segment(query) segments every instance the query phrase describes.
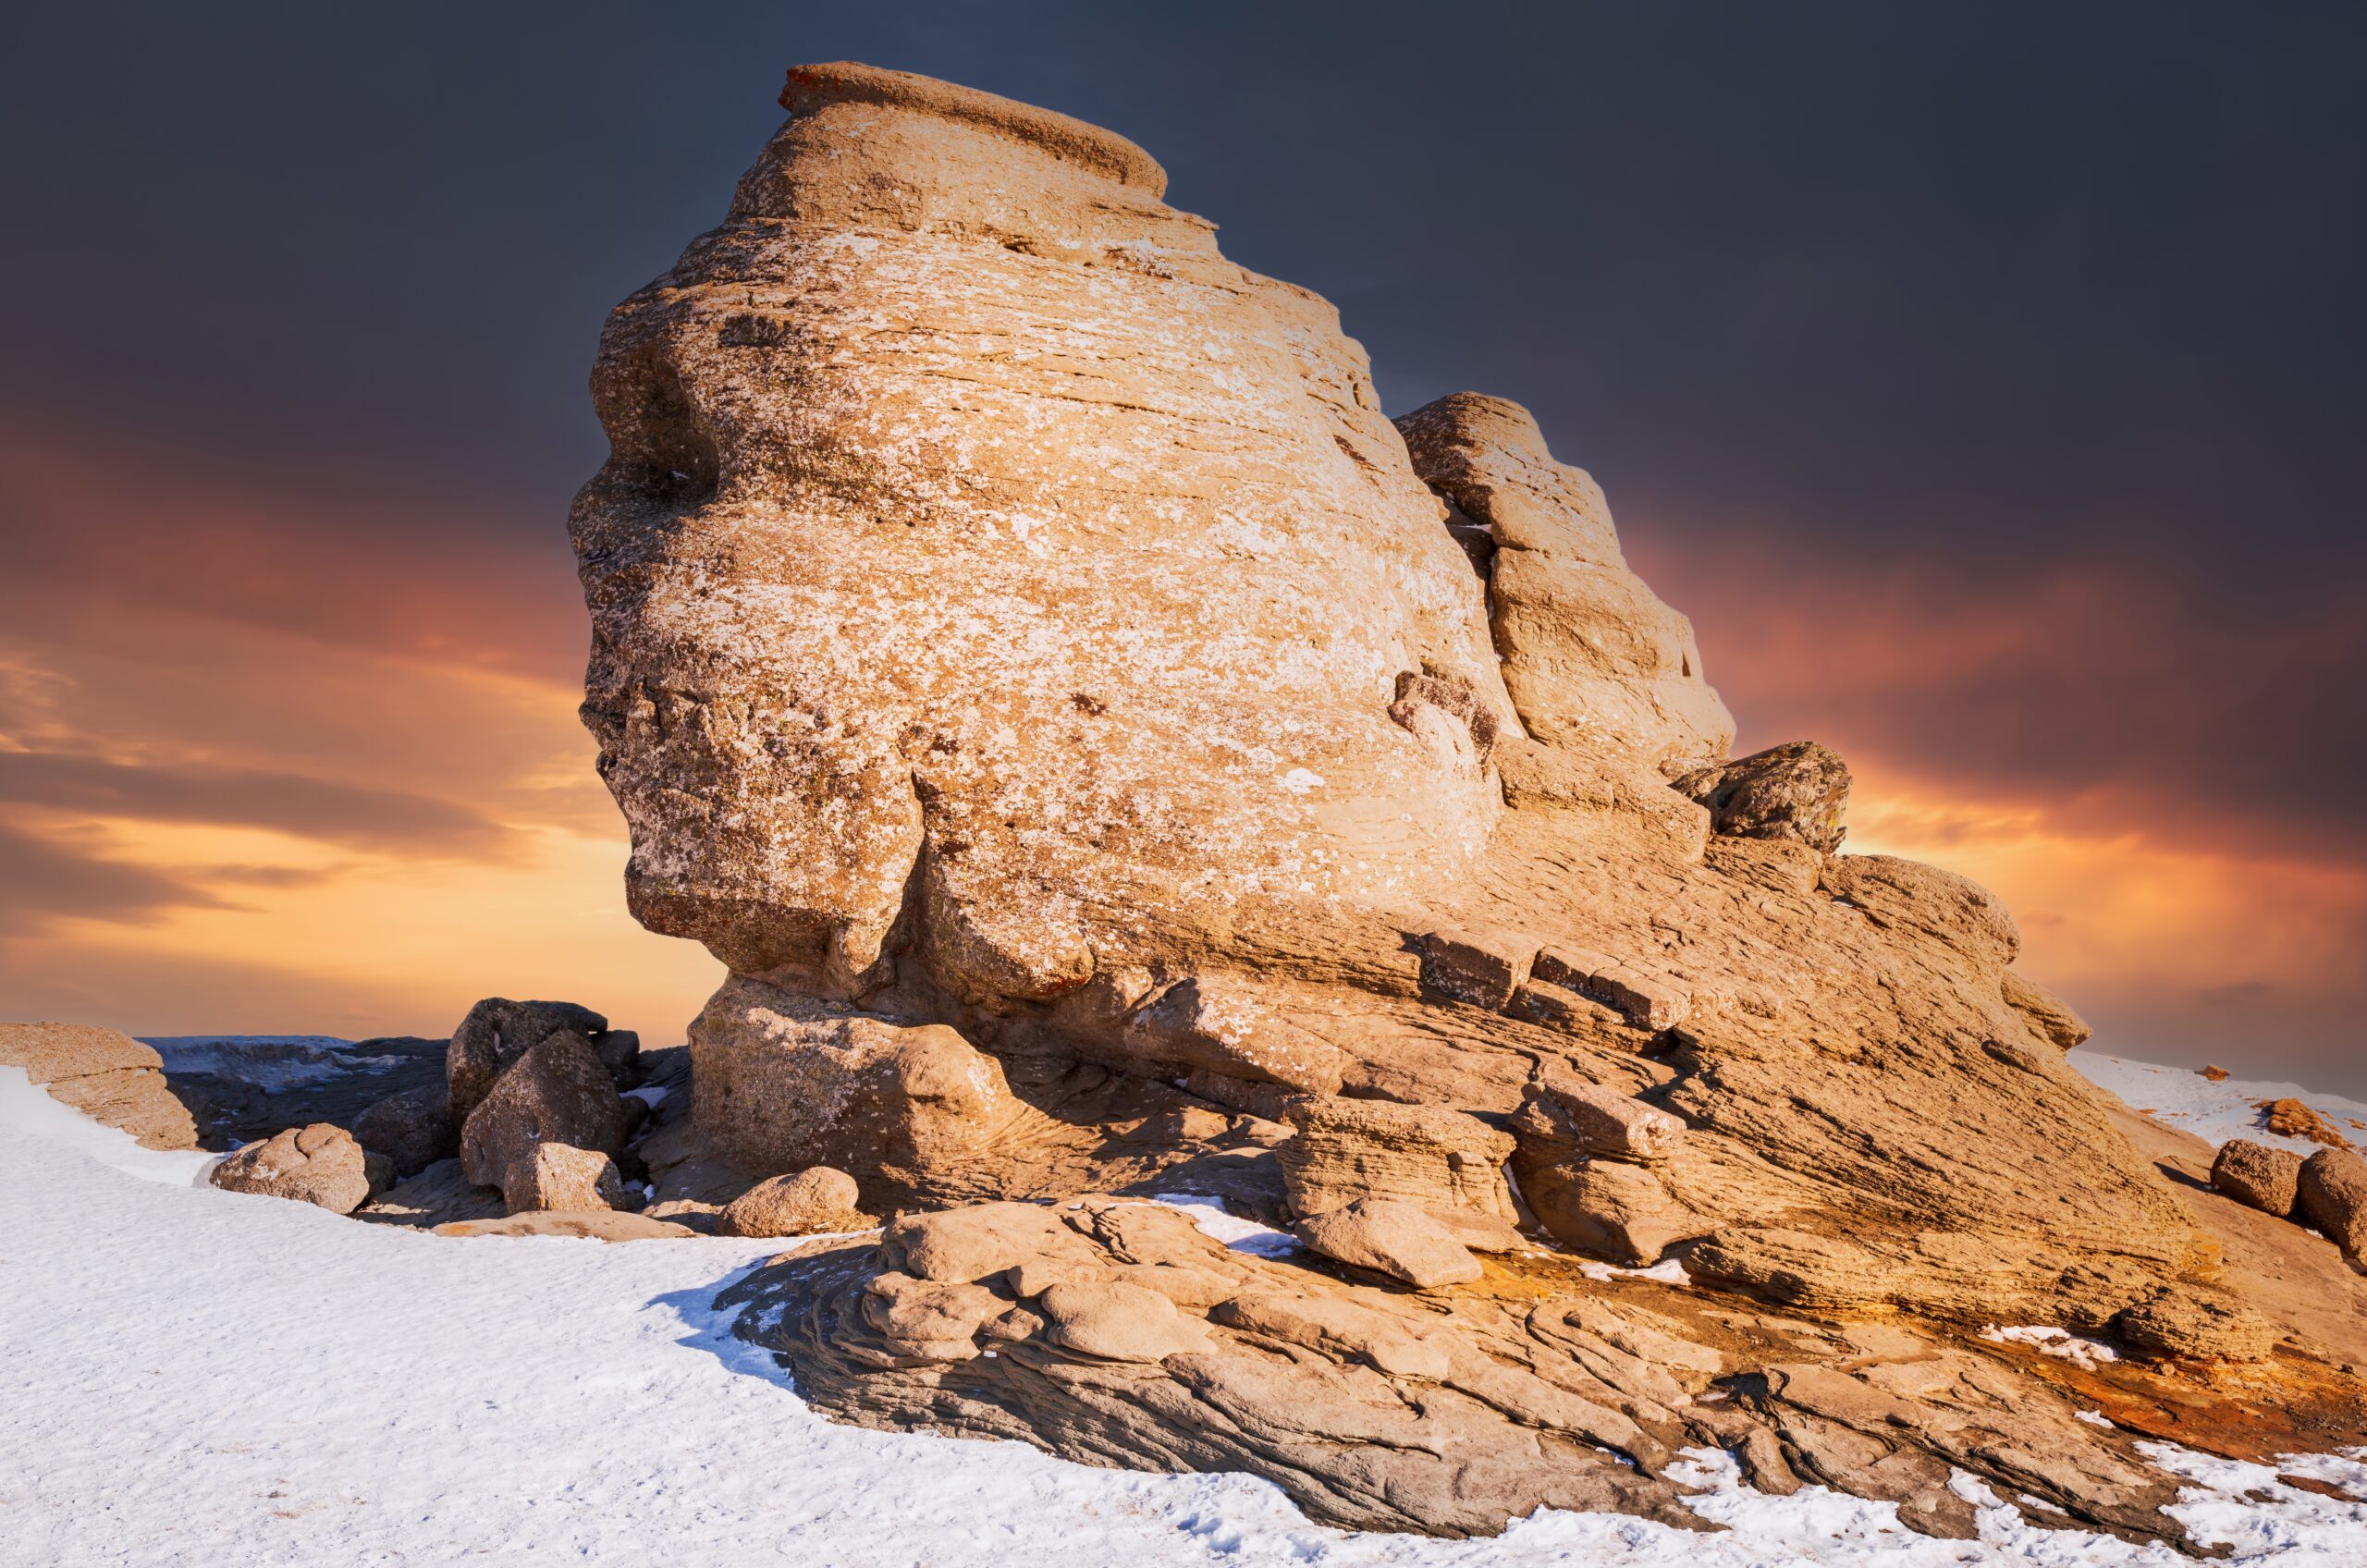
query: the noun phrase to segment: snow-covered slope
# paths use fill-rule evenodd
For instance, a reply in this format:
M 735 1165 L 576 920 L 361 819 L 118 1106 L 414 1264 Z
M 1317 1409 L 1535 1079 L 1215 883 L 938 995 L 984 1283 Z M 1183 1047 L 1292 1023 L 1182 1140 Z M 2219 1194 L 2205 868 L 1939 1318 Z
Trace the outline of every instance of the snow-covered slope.
M 1811 1489 L 1782 1501 L 1740 1489 L 1725 1455 L 1699 1453 L 1687 1476 L 1712 1488 L 1696 1506 L 1732 1531 L 1706 1537 L 1621 1516 L 1547 1514 L 1518 1524 L 1501 1539 L 1454 1543 L 1311 1527 L 1269 1485 L 1235 1476 L 1159 1476 L 1084 1468 L 1013 1445 L 867 1432 L 827 1424 L 804 1410 L 779 1367 L 732 1339 L 709 1304 L 767 1244 L 717 1238 L 619 1244 L 553 1239 L 450 1240 L 352 1222 L 304 1206 L 199 1186 L 205 1157 L 153 1155 L 46 1099 L 12 1069 L 0 1072 L 0 1563 L 18 1565 L 521 1562 L 903 1564 L 1164 1568 L 1181 1564 L 1585 1564 L 1591 1568 L 2019 1564 L 2172 1568 L 2175 1554 L 2082 1535 L 2042 1535 L 1993 1509 L 1981 1544 L 1932 1541 L 1899 1530 L 1889 1508 Z M 2280 1486 L 2268 1470 L 2161 1450 L 2195 1484 L 2180 1513 L 2203 1538 L 2228 1540 L 2241 1562 L 2355 1568 L 2367 1558 L 2367 1507 Z M 2367 1464 L 2322 1458 L 2291 1467 L 2367 1492 Z
M 2067 1060 L 2091 1082 L 2115 1093 L 2135 1109 L 2147 1111 L 2159 1121 L 2215 1145 L 2239 1137 L 2308 1156 L 2320 1145 L 2265 1130 L 2256 1102 L 2288 1097 L 2300 1098 L 2329 1119 L 2354 1143 L 2367 1146 L 2367 1103 L 2311 1090 L 2289 1083 L 2229 1078 L 2214 1083 L 2190 1069 L 2172 1068 L 2082 1050 L 2074 1050 Z M 2362 1565 L 2367 1565 L 2367 1545 L 2358 1553 Z

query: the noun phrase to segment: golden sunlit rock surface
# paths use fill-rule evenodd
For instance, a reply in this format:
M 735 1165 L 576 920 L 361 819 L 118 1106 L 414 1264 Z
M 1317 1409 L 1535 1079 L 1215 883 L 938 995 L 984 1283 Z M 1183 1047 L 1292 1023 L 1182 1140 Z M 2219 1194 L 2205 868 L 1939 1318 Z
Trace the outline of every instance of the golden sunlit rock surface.
M 2002 904 L 1963 876 L 1890 856 L 1840 854 L 1847 769 L 1821 747 L 1740 759 L 1686 621 L 1626 567 L 1601 492 L 1511 402 L 1460 393 L 1391 423 L 1331 306 L 1225 261 L 1208 222 L 1167 205 L 1157 163 L 1108 131 L 925 78 L 839 64 L 790 72 L 787 123 L 741 181 L 726 219 L 610 318 L 592 386 L 613 451 L 570 518 L 594 634 L 583 714 L 632 833 L 631 907 L 652 930 L 699 939 L 733 972 L 691 1035 L 691 1107 L 644 1145 L 663 1212 L 711 1215 L 754 1180 L 827 1161 L 854 1178 L 865 1211 L 907 1214 L 881 1243 L 784 1262 L 750 1281 L 809 1400 L 852 1419 L 1023 1438 L 1081 1459 L 1269 1474 L 1319 1518 L 1465 1534 L 1551 1503 L 1686 1519 L 1664 1462 L 1684 1442 L 1734 1447 L 1760 1486 L 1819 1482 L 1895 1501 L 1919 1529 L 1967 1532 L 1950 1466 L 1991 1476 L 2037 1518 L 2177 1539 L 2169 1480 L 2050 1387 L 2063 1373 L 1969 1337 L 1990 1323 L 2120 1333 L 2133 1353 L 2313 1389 L 2312 1440 L 2360 1440 L 2357 1356 L 2274 1302 L 2246 1302 L 2210 1229 L 2063 1057 L 2086 1031 L 2069 1008 L 2013 972 L 2020 934 Z M 1207 1192 L 1331 1248 L 1335 1261 L 1244 1257 L 1115 1191 Z M 1674 1249 L 1690 1280 L 1602 1289 L 1542 1240 L 1632 1263 Z

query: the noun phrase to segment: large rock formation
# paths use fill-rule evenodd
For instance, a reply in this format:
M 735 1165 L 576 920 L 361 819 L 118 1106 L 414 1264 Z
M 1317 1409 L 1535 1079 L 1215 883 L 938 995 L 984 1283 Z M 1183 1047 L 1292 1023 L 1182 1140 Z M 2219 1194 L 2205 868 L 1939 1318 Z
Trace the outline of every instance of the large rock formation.
M 845 1168 L 870 1210 L 1160 1184 L 1312 1218 L 1367 1198 L 1412 1207 L 1470 1248 L 1517 1220 L 1628 1263 L 1682 1245 L 1694 1280 L 1811 1315 L 1907 1312 L 1939 1323 L 2129 1324 L 2149 1354 L 2260 1353 L 2261 1334 L 2194 1302 L 2216 1253 L 2061 1054 L 2085 1034 L 2075 1013 L 2012 972 L 2019 934 L 2001 905 L 1961 876 L 1888 857 L 1839 855 L 1847 770 L 1819 747 L 1727 761 L 1732 729 L 1686 624 L 1626 568 L 1600 491 L 1510 402 L 1456 394 L 1391 424 L 1329 305 L 1224 260 L 1208 223 L 1164 204 L 1159 167 L 1131 143 L 1074 120 L 927 80 L 842 64 L 791 71 L 787 122 L 740 183 L 726 220 L 610 318 L 592 385 L 612 452 L 570 518 L 595 634 L 583 712 L 631 833 L 630 905 L 651 929 L 702 940 L 733 973 L 693 1031 L 693 1116 L 664 1133 L 668 1170 Z M 1204 1342 L 1127 1296 L 1005 1302 L 974 1279 L 909 1272 L 894 1246 L 807 1283 L 855 1293 L 790 1353 L 839 1356 L 816 1403 L 889 1420 L 923 1395 L 865 1388 L 987 1338 L 1080 1346 Z M 1858 1436 L 1995 1397 L 1955 1363 L 1883 1383 L 1799 1362 L 1760 1370 L 1769 1444 L 1809 1454 L 1811 1478 L 1933 1500 L 1953 1447 L 1883 1472 Z M 1669 1495 L 1631 1472 L 1546 1482 L 1531 1427 L 1605 1437 L 1532 1419 L 1476 1501 L 1410 1459 L 1365 1457 L 1357 1484 L 1438 1502 L 1338 1505 L 1331 1516 L 1461 1530 L 1573 1496 L 1660 1510 Z M 1072 1452 L 1283 1471 L 1288 1403 L 1212 1365 L 1182 1377 L 1253 1436 L 1122 1445 L 1070 1403 L 1037 1408 L 1036 1438 Z M 1033 1364 L 1013 1351 L 962 1398 L 925 1396 L 941 1424 L 1008 1433 L 1022 1417 L 985 1414 Z M 2113 1458 L 2062 1463 L 2099 1480 L 2073 1513 L 2117 1526 L 2151 1492 Z M 1541 1187 L 1525 1214 L 1496 1171 L 1506 1152 Z M 1100 1373 L 1059 1396 L 1109 1412 Z M 1413 1452 L 1382 1422 L 1373 1454 Z
M 170 1090 L 163 1073 L 161 1058 L 153 1047 L 111 1029 L 67 1023 L 0 1023 L 0 1065 L 22 1069 L 31 1084 L 55 1099 L 132 1135 L 143 1146 L 158 1149 L 191 1149 L 197 1147 L 197 1128 L 189 1109 Z

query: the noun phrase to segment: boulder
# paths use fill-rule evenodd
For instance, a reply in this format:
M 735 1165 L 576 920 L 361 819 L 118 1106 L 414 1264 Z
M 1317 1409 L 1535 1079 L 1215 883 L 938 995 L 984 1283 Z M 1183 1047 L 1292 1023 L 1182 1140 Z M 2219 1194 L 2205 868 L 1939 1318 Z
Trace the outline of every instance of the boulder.
M 1336 1261 L 1380 1273 L 1424 1291 L 1479 1280 L 1484 1270 L 1467 1249 L 1421 1205 L 1392 1199 L 1361 1198 L 1344 1207 L 1315 1214 L 1296 1223 L 1293 1231 L 1309 1249 Z
M 501 1188 L 506 1205 L 511 1215 L 540 1211 L 583 1212 L 629 1207 L 621 1178 L 612 1158 L 605 1153 L 556 1142 L 540 1142 L 506 1166 Z
M 2092 1036 L 2091 1027 L 2069 1005 L 2042 987 L 2008 969 L 2001 977 L 2003 998 L 2039 1036 L 2063 1051 L 2074 1048 Z
M 573 1003 L 555 1001 L 518 1001 L 490 997 L 475 1003 L 454 1031 L 447 1049 L 447 1080 L 449 1115 L 455 1126 L 462 1125 L 506 1069 L 533 1046 L 556 1032 L 571 1031 L 590 1046 L 601 1040 L 607 1031 L 605 1016 Z
M 1364 1099 L 1325 1098 L 1302 1101 L 1288 1112 L 1294 1135 L 1278 1149 L 1286 1202 L 1294 1214 L 1311 1217 L 1367 1198 L 1398 1199 L 1438 1210 L 1466 1209 L 1505 1222 L 1515 1216 L 1502 1171 L 1515 1140 L 1469 1115 L 1447 1109 Z
M 852 1177 L 833 1168 L 818 1167 L 761 1181 L 723 1208 L 717 1228 L 723 1234 L 763 1238 L 866 1230 L 876 1222 L 860 1211 L 858 1187 Z
M 461 1131 L 460 1158 L 470 1182 L 510 1189 L 512 1166 L 530 1158 L 538 1144 L 556 1143 L 612 1157 L 622 1153 L 632 1118 L 588 1040 L 573 1030 L 561 1030 L 545 1037 L 511 1062 L 467 1117 Z
M 289 1129 L 241 1149 L 215 1168 L 210 1178 L 215 1187 L 311 1203 L 339 1214 L 350 1213 L 371 1198 L 374 1186 L 364 1149 L 347 1131 L 327 1123 L 318 1123 L 299 1129 Z
M 2333 1240 L 2354 1268 L 2367 1272 L 2367 1159 L 2346 1148 L 2322 1148 L 2303 1161 L 2296 1179 L 2296 1209 L 2298 1216 Z
M 105 1125 L 129 1133 L 144 1147 L 170 1150 L 197 1148 L 197 1127 L 188 1109 L 166 1085 L 159 1055 L 150 1047 L 113 1030 L 78 1023 L 0 1023 L 0 1065 L 24 1069 L 32 1085 Z
M 2281 1218 L 2292 1215 L 2296 1208 L 2299 1179 L 2304 1162 L 2301 1156 L 2239 1138 L 2224 1144 L 2217 1152 L 2209 1175 L 2212 1185 L 2219 1192 L 2254 1208 Z
M 981 1151 L 1022 1109 L 1010 1092 L 1001 1065 L 945 1024 L 906 1026 L 745 979 L 733 979 L 718 992 L 689 1030 L 695 1091 L 693 1117 L 697 1130 L 722 1157 L 754 1171 L 801 1170 L 820 1161 L 890 1191 Z
M 1676 778 L 1674 787 L 1709 810 L 1714 833 L 1735 838 L 1794 840 L 1823 854 L 1837 853 L 1844 839 L 1851 778 L 1840 755 L 1812 741 L 1797 741 L 1772 748 L 1743 758 L 1694 769 Z
M 385 1097 L 372 1104 L 355 1119 L 350 1129 L 358 1143 L 389 1159 L 398 1176 L 411 1177 L 435 1161 L 455 1156 L 459 1147 L 459 1131 L 450 1119 L 447 1094 L 442 1084 L 423 1084 Z

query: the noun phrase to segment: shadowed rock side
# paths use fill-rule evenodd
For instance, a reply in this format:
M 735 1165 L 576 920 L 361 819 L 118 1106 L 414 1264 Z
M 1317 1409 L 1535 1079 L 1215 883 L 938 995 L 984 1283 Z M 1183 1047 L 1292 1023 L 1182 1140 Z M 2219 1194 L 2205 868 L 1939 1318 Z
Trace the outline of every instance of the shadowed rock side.
M 2062 1056 L 2086 1034 L 2075 1012 L 2011 970 L 2020 938 L 2008 913 L 1965 878 L 1892 857 L 1840 854 L 1848 770 L 1810 744 L 1737 760 L 1686 623 L 1626 569 L 1600 492 L 1513 403 L 1459 393 L 1391 424 L 1328 304 L 1224 261 L 1207 222 L 1164 205 L 1156 164 L 1106 131 L 926 80 L 841 64 L 791 71 L 786 124 L 740 183 L 727 219 L 610 318 L 592 386 L 613 450 L 570 519 L 595 632 L 583 713 L 632 836 L 630 903 L 651 929 L 700 939 L 734 972 L 691 1030 L 692 1109 L 641 1143 L 664 1213 L 707 1224 L 754 1179 L 828 1164 L 852 1180 L 863 1213 L 1127 1190 L 1214 1192 L 1371 1276 L 1471 1292 L 1474 1252 L 1517 1274 L 1550 1243 L 1631 1264 L 1681 1253 L 1696 1282 L 1807 1315 L 2124 1329 L 2150 1355 L 2266 1355 L 2277 1333 L 2210 1293 L 2218 1249 Z M 1485 1394 L 1287 1387 L 1377 1425 L 1315 1467 L 1294 1439 L 1192 1436 L 1235 1326 L 1171 1323 L 1134 1297 L 1001 1301 L 1009 1353 L 970 1355 L 994 1286 L 848 1258 L 795 1267 L 800 1387 L 846 1415 L 1020 1435 L 1084 1457 L 1275 1473 L 1329 1517 L 1463 1531 L 1566 1495 L 1656 1513 L 1672 1495 L 1651 1464 L 1563 1477 L 1563 1447 L 1604 1441 L 1548 1419 L 1483 1439 Z M 1756 1427 L 1798 1474 L 1879 1496 L 1927 1496 L 1958 1403 L 1986 1409 L 1985 1372 L 1898 1373 L 1882 1394 L 1821 1395 L 1821 1353 L 1802 1352 L 1727 1395 L 1796 1412 Z M 2162 1532 L 2143 1482 L 2058 1485 L 2076 1517 Z M 1446 1409 L 1483 1470 L 1441 1480 L 1439 1428 L 1398 1429 Z M 1913 1437 L 1803 1438 L 1879 1407 Z M 1154 1413 L 1158 1440 L 1112 1438 L 1122 1406 Z M 1144 1322 L 1159 1366 L 1104 1354 Z M 858 1321 L 921 1349 L 867 1360 Z M 1422 1307 L 1461 1326 L 1475 1296 Z

